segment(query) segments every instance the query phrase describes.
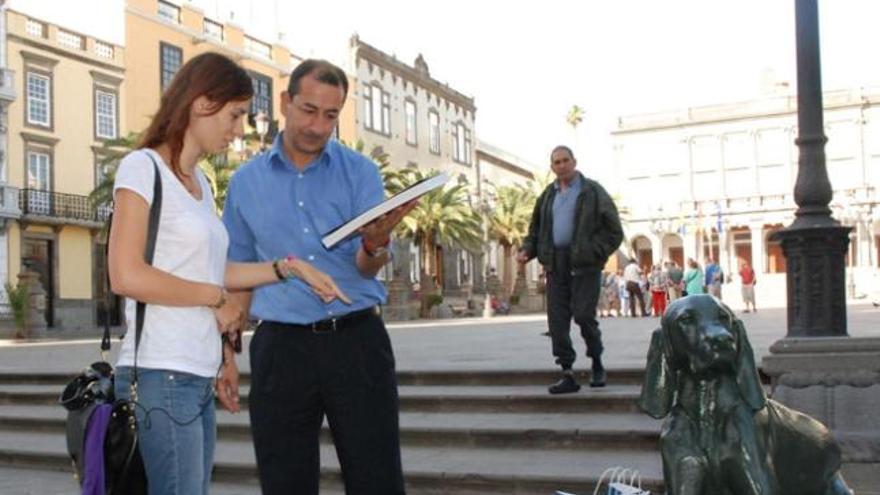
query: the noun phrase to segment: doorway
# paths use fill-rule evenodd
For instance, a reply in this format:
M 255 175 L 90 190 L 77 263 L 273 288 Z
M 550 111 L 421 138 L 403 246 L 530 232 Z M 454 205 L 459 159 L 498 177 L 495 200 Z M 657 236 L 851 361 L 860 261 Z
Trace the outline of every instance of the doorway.
M 55 293 L 54 274 L 54 254 L 55 244 L 53 240 L 27 237 L 23 239 L 22 256 L 21 262 L 23 270 L 35 272 L 39 275 L 39 280 L 45 292 L 45 319 L 49 327 L 54 326 L 54 297 Z

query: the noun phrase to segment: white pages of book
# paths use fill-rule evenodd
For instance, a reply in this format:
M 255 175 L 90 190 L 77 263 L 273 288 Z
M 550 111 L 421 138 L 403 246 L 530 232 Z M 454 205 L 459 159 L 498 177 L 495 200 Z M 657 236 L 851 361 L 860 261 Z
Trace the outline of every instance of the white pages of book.
M 394 209 L 420 197 L 427 193 L 444 185 L 450 179 L 444 172 L 417 182 L 349 221 L 337 227 L 323 236 L 322 241 L 325 248 L 329 249 L 357 232 L 360 228 Z

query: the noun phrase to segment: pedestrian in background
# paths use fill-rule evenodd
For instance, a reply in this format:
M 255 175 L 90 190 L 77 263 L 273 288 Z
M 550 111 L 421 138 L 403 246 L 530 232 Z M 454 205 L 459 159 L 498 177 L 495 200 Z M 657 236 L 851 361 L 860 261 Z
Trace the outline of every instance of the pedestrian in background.
M 685 272 L 683 280 L 685 287 L 686 295 L 702 294 L 704 293 L 703 276 L 702 271 L 698 263 L 693 259 L 688 259 L 688 270 Z
M 517 262 L 524 264 L 536 256 L 548 274 L 547 294 L 548 322 L 556 362 L 562 369 L 563 377 L 548 389 L 553 394 L 577 392 L 580 388 L 572 370 L 576 356 L 570 337 L 570 329 L 572 317 L 579 326 L 587 347 L 587 354 L 592 360 L 591 388 L 605 386 L 606 373 L 601 360 L 603 348 L 596 310 L 602 287 L 601 272 L 609 256 L 617 250 L 623 239 L 623 232 L 617 209 L 611 197 L 599 183 L 586 177 L 576 170 L 577 162 L 571 150 L 565 146 L 558 146 L 550 153 L 551 168 L 557 179 L 542 192 L 535 205 L 528 233 L 517 256 Z
M 635 306 L 636 301 L 638 301 L 642 316 L 647 316 L 641 285 L 642 279 L 642 271 L 635 259 L 631 259 L 624 270 L 624 279 L 629 302 L 629 313 L 631 317 L 637 317 Z
M 742 297 L 745 307 L 745 314 L 750 312 L 749 307 L 751 304 L 752 311 L 757 312 L 755 304 L 755 294 L 756 276 L 754 271 L 747 261 L 743 261 L 739 273 L 742 284 L 742 290 L 741 288 Z
M 652 298 L 652 308 L 654 317 L 661 317 L 665 311 L 666 306 L 668 283 L 668 279 L 666 275 L 659 264 L 653 266 L 649 281 L 649 285 Z
M 674 260 L 667 263 L 668 296 L 668 298 L 670 303 L 682 297 L 683 285 L 683 271 Z

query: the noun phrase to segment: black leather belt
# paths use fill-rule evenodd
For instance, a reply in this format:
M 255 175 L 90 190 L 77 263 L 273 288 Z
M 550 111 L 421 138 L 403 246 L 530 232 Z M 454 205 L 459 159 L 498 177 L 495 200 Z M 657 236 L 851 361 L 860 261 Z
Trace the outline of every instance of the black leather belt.
M 381 313 L 377 305 L 369 308 L 348 313 L 334 318 L 330 318 L 306 324 L 295 324 L 289 323 L 271 322 L 272 324 L 292 327 L 296 329 L 307 329 L 317 334 L 330 333 L 343 330 L 346 328 L 357 324 L 372 316 L 377 316 Z

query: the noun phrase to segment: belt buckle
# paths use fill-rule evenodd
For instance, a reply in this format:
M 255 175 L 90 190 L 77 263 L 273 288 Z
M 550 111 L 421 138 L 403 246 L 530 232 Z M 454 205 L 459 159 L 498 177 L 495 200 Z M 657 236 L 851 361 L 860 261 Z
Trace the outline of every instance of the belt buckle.
M 312 324 L 312 333 L 317 334 L 328 334 L 333 333 L 337 331 L 337 318 L 333 318 L 331 319 L 318 322 Z M 323 323 L 327 323 L 329 328 L 325 330 L 321 328 Z

